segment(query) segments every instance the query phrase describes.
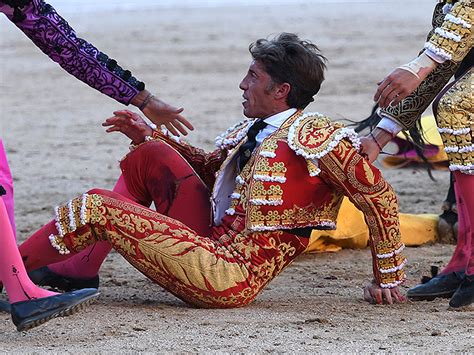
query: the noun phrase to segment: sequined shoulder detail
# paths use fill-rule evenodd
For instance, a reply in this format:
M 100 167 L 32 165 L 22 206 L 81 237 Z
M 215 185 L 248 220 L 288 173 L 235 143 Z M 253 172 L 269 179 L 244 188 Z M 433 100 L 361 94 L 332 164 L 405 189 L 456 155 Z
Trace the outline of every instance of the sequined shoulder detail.
M 216 136 L 215 143 L 216 147 L 222 149 L 230 149 L 235 147 L 245 136 L 253 121 L 252 119 L 245 119 L 227 129 L 226 131 L 217 137 Z
M 289 128 L 288 143 L 291 149 L 297 154 L 302 156 L 307 159 L 318 159 L 324 156 L 333 150 L 340 141 L 345 138 L 349 139 L 354 147 L 358 150 L 360 146 L 360 142 L 357 133 L 352 129 L 345 128 L 342 124 L 336 122 L 332 122 L 328 117 L 318 113 L 306 113 L 296 120 Z

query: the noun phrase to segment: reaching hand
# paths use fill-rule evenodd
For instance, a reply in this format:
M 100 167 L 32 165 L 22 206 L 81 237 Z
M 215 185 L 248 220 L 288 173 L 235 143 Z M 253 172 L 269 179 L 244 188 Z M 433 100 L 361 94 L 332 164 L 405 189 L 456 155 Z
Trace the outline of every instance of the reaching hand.
M 183 111 L 183 108 L 176 108 L 170 105 L 155 97 L 153 97 L 145 107 L 142 112 L 146 115 L 145 116 L 158 126 L 163 125 L 175 136 L 180 136 L 180 133 L 184 135 L 188 134 L 186 128 L 190 130 L 194 130 L 193 125 L 186 119 L 180 115 Z
M 364 299 L 370 303 L 377 304 L 384 304 L 403 303 L 407 301 L 406 297 L 401 294 L 398 287 L 390 288 L 382 288 L 373 280 L 371 283 L 364 287 Z
M 378 83 L 378 88 L 374 96 L 374 101 L 378 102 L 380 107 L 385 108 L 390 105 L 394 106 L 396 105 L 414 91 L 420 84 L 425 77 L 420 76 L 418 77 L 409 71 L 399 68 L 395 68 L 388 76 Z
M 134 144 L 138 144 L 143 142 L 146 136 L 152 136 L 153 131 L 142 118 L 137 114 L 127 110 L 121 110 L 113 112 L 114 116 L 106 119 L 102 124 L 102 126 L 107 127 L 106 132 L 120 132 L 124 134 L 131 139 Z

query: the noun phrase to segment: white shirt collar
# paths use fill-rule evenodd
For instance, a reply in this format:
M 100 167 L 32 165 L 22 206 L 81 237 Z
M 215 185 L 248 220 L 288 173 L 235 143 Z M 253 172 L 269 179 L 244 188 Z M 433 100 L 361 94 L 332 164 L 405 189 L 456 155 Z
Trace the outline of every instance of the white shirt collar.
M 264 120 L 267 124 L 272 126 L 276 128 L 278 128 L 290 117 L 298 110 L 295 108 L 291 108 L 284 111 L 280 112 L 265 119 Z

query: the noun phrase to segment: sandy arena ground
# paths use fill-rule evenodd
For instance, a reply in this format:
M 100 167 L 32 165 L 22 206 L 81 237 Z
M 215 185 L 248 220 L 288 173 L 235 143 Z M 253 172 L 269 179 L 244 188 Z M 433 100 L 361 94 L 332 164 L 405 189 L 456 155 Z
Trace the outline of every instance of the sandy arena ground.
M 372 277 L 369 250 L 343 250 L 343 252 L 303 256 L 270 284 L 250 307 L 231 310 L 204 310 L 191 308 L 150 282 L 115 253 L 107 259 L 101 271 L 101 298 L 88 309 L 72 317 L 58 319 L 25 333 L 17 333 L 7 314 L 0 314 L 0 352 L 10 353 L 75 352 L 312 352 L 471 352 L 474 341 L 473 313 L 449 311 L 445 300 L 389 306 L 368 305 L 362 298 L 362 286 Z M 77 32 L 132 72 L 165 100 L 185 107 L 185 113 L 197 128 L 188 138 L 193 143 L 211 150 L 215 136 L 241 117 L 241 95 L 238 84 L 249 64 L 248 44 L 255 39 L 283 31 L 294 32 L 318 44 L 330 61 L 326 80 L 320 94 L 307 110 L 326 113 L 336 120 L 346 119 L 359 120 L 369 113 L 376 84 L 389 70 L 416 55 L 429 29 L 433 0 L 347 4 L 210 8 L 206 9 L 174 9 L 65 15 Z M 117 161 L 128 151 L 128 139 L 118 134 L 107 135 L 99 124 L 121 105 L 65 74 L 5 19 L 0 18 L 1 135 L 6 145 L 16 184 L 16 213 L 20 241 L 52 217 L 53 206 L 93 187 L 112 188 L 119 173 Z M 423 170 L 384 170 L 385 175 L 399 194 L 402 212 L 437 213 L 448 188 L 448 172 L 435 172 L 436 182 L 431 182 Z M 440 244 L 407 249 L 409 278 L 404 288 L 414 286 L 431 265 L 445 265 L 454 247 Z

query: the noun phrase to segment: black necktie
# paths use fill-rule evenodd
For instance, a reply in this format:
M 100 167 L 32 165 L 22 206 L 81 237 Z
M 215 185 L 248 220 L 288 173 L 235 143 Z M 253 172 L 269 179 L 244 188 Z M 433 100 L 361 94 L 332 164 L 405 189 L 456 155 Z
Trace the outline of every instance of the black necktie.
M 257 119 L 248 130 L 247 135 L 248 140 L 243 144 L 239 147 L 238 158 L 238 166 L 241 171 L 250 158 L 252 153 L 256 146 L 256 137 L 260 131 L 266 127 L 267 123 L 262 119 Z

